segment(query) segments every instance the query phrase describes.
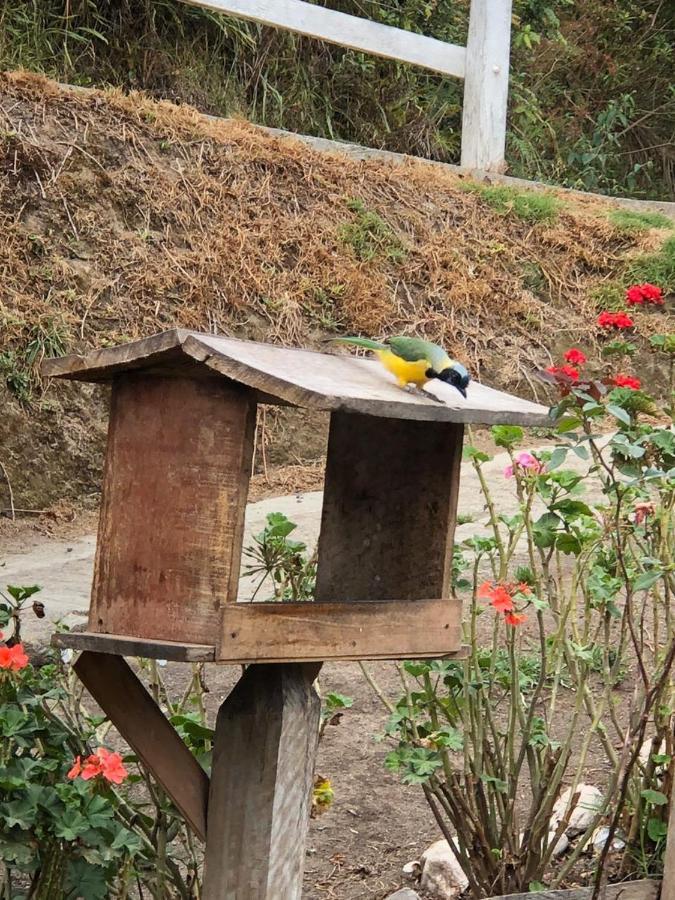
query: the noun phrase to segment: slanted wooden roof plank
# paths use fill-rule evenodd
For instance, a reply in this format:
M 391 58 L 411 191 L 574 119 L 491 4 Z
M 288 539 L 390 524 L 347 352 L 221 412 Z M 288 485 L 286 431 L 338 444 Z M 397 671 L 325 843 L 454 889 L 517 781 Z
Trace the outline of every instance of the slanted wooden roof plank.
M 506 423 L 528 425 L 540 425 L 548 423 L 548 410 L 540 405 L 491 388 L 474 381 L 470 384 L 466 400 L 451 386 L 438 382 L 430 382 L 426 389 L 443 402 L 436 402 L 422 395 L 402 390 L 377 361 L 354 356 L 344 352 L 326 353 L 254 342 L 178 329 L 121 346 L 100 350 L 84 356 L 72 356 L 44 362 L 42 369 L 43 375 L 87 381 L 107 381 L 120 372 L 134 370 L 162 374 L 210 371 L 252 389 L 261 401 L 328 411 L 338 410 L 368 415 L 424 421 L 449 421 L 480 424 Z

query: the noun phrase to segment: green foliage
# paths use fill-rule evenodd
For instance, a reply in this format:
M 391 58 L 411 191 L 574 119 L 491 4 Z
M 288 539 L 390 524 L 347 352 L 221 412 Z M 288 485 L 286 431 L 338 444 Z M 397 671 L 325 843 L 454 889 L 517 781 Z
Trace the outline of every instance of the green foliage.
M 638 256 L 631 260 L 627 267 L 626 278 L 629 283 L 640 283 L 647 282 L 658 285 L 666 294 L 675 292 L 675 236 L 666 239 L 658 251 Z
M 557 888 L 572 874 L 598 825 L 605 820 L 627 837 L 623 871 L 649 876 L 660 872 L 667 831 L 667 782 L 657 760 L 626 765 L 617 745 L 644 746 L 646 725 L 653 748 L 666 746 L 673 731 L 672 674 L 675 640 L 672 624 L 673 556 L 675 545 L 675 431 L 652 424 L 655 404 L 646 391 L 611 387 L 611 376 L 602 382 L 558 383 L 558 402 L 551 419 L 557 447 L 536 453 L 545 466 L 533 472 L 515 464 L 510 479 L 518 502 L 516 514 L 501 513 L 482 467 L 490 458 L 473 447 L 466 448 L 485 498 L 491 536 L 477 535 L 462 543 L 461 558 L 453 556 L 453 581 L 472 569 L 463 640 L 471 650 L 466 661 L 418 660 L 403 663 L 405 694 L 393 703 L 385 734 L 397 744 L 385 762 L 406 784 L 421 785 L 438 821 L 442 819 L 458 840 L 458 855 L 475 897 L 523 892 L 533 880 Z M 570 777 L 577 784 L 598 752 L 603 756 L 608 774 L 600 811 L 563 857 L 553 861 L 548 836 L 553 806 Z M 511 454 L 527 437 L 522 428 L 495 426 L 491 437 Z M 616 693 L 619 684 L 631 678 L 630 709 L 620 708 L 627 692 Z M 574 456 L 588 463 L 588 472 L 563 467 Z M 602 438 L 597 425 L 611 415 L 613 434 Z M 536 805 L 522 804 L 523 795 L 537 796 Z M 653 342 L 658 353 L 668 345 L 666 339 Z M 597 501 L 583 495 L 591 485 Z
M 674 220 L 658 212 L 639 211 L 627 209 L 617 209 L 611 211 L 608 216 L 609 221 L 617 230 L 632 233 L 644 232 L 652 228 L 663 229 L 673 229 L 675 225 Z
M 286 601 L 312 600 L 314 591 L 316 575 L 316 555 L 306 556 L 307 546 L 302 542 L 293 540 L 288 536 L 298 527 L 281 513 L 271 513 L 267 515 L 266 525 L 263 531 L 253 537 L 253 544 L 244 548 L 244 557 L 252 561 L 245 565 L 243 574 L 248 577 L 257 578 L 258 582 L 254 594 L 254 598 L 264 583 L 269 579 L 273 586 L 273 600 Z
M 56 704 L 65 705 L 67 694 L 53 665 L 36 670 L 30 667 L 14 675 L 0 673 L 0 751 L 3 762 L 0 776 L 0 858 L 10 870 L 29 879 L 38 897 L 69 897 L 68 885 L 77 885 L 77 896 L 87 900 L 103 900 L 119 884 L 118 876 L 130 867 L 141 850 L 141 840 L 120 820 L 117 797 L 113 791 L 80 779 L 71 782 L 65 777 L 75 755 L 81 754 L 94 732 L 93 719 L 80 719 L 82 728 L 77 733 L 53 712 Z
M 395 263 L 403 262 L 406 256 L 406 251 L 401 241 L 389 225 L 376 212 L 367 209 L 359 199 L 352 199 L 347 202 L 348 209 L 356 215 L 353 222 L 341 226 L 339 230 L 339 236 L 342 241 L 351 247 L 359 260 L 366 262 L 379 258 L 383 258 Z
M 10 349 L 0 352 L 0 373 L 10 390 L 22 404 L 29 403 L 36 385 L 41 381 L 38 370 L 40 364 L 45 358 L 63 356 L 67 351 L 70 340 L 70 334 L 66 326 L 60 321 L 48 317 L 38 323 L 25 327 L 25 341 L 20 350 Z
M 470 192 L 478 194 L 485 203 L 500 214 L 511 214 L 528 223 L 533 223 L 555 219 L 562 206 L 561 201 L 551 194 L 533 190 L 520 190 L 506 186 L 488 186 L 472 183 L 464 183 L 464 189 Z

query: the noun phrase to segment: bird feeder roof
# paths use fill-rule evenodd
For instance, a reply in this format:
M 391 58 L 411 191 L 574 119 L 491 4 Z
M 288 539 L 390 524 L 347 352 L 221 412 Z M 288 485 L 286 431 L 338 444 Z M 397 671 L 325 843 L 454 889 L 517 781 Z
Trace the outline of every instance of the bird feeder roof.
M 465 399 L 450 385 L 433 381 L 426 386 L 441 402 L 435 402 L 422 395 L 402 390 L 377 361 L 342 353 L 325 353 L 248 341 L 179 329 L 174 329 L 137 341 L 88 353 L 47 360 L 41 366 L 44 375 L 88 382 L 109 382 L 122 373 L 136 371 L 158 375 L 183 375 L 191 377 L 221 377 L 252 389 L 260 402 L 329 411 L 343 411 L 390 418 L 482 424 L 544 425 L 551 421 L 546 407 L 472 381 Z

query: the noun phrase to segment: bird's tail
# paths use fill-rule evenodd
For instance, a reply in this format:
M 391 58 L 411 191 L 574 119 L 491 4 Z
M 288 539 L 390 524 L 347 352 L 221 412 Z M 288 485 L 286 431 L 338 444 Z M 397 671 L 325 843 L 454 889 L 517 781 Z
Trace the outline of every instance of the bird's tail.
M 388 349 L 385 344 L 370 339 L 358 337 L 350 337 L 346 336 L 327 339 L 327 342 L 338 343 L 360 347 L 374 351 L 384 350 Z

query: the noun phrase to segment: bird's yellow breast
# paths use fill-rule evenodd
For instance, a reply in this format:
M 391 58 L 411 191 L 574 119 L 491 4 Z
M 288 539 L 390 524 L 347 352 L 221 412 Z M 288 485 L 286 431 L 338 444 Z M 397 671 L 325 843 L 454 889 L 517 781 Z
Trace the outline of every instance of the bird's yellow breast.
M 378 357 L 387 370 L 389 371 L 398 379 L 401 386 L 405 386 L 411 383 L 418 387 L 422 387 L 430 380 L 425 374 L 430 367 L 428 361 L 423 359 L 413 362 L 406 361 L 389 350 L 377 351 Z

